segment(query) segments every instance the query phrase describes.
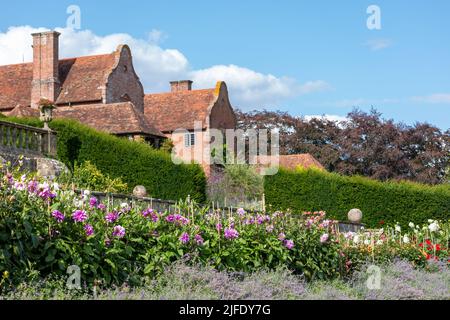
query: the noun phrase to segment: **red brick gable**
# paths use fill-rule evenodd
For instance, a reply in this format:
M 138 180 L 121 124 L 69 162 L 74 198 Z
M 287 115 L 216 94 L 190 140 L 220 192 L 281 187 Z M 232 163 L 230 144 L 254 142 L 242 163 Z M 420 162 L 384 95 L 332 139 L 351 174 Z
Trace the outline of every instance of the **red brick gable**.
M 103 97 L 103 91 L 106 84 L 108 75 L 111 73 L 116 63 L 116 52 L 110 54 L 59 60 L 59 75 L 62 89 L 56 102 L 58 104 L 96 102 L 101 102 Z M 31 85 L 33 77 L 33 64 L 30 63 L 0 66 L 0 110 L 11 110 L 18 104 L 29 106 L 31 103 Z
M 163 132 L 170 132 L 181 128 L 190 130 L 194 128 L 195 121 L 201 121 L 203 130 L 208 127 L 207 118 L 211 108 L 217 100 L 217 96 L 216 89 L 205 89 L 203 90 L 190 90 L 166 93 L 158 94 L 147 94 L 144 98 L 144 110 L 146 118 L 156 126 Z

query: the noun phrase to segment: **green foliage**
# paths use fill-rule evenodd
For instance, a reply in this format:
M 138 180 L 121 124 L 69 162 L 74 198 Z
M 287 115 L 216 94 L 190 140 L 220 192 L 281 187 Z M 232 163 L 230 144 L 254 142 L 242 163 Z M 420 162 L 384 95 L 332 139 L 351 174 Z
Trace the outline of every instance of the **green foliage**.
M 448 258 L 447 240 L 450 233 L 450 224 L 434 221 L 428 226 L 410 228 L 409 233 L 403 235 L 396 227 L 378 235 L 368 232 L 358 235 L 362 239 L 355 244 L 345 236 L 336 232 L 335 222 L 325 219 L 325 212 L 298 214 L 276 212 L 271 215 L 248 213 L 240 209 L 237 213 L 216 211 L 209 213 L 207 208 L 203 208 L 190 201 L 180 203 L 170 212 L 156 212 L 143 203 L 134 201 L 130 204 L 115 206 L 109 200 L 102 203 L 86 194 L 78 195 L 60 186 L 24 176 L 19 171 L 14 174 L 8 172 L 0 181 L 0 272 L 3 276 L 0 282 L 0 292 L 16 283 L 30 281 L 49 276 L 67 276 L 67 268 L 73 264 L 80 267 L 82 279 L 90 288 L 97 280 L 104 284 L 138 283 L 143 276 L 153 277 L 165 272 L 165 268 L 177 260 L 212 267 L 219 270 L 252 272 L 261 269 L 287 268 L 308 279 L 328 279 L 351 275 L 351 271 L 372 258 L 376 262 L 392 261 L 398 256 L 421 266 L 426 259 L 438 258 L 445 262 Z M 411 240 L 405 241 L 405 235 Z M 419 244 L 425 242 L 425 248 Z
M 424 223 L 429 219 L 446 220 L 450 215 L 450 189 L 449 185 L 431 186 L 423 185 L 407 182 L 380 182 L 358 176 L 346 177 L 313 169 L 292 171 L 282 169 L 275 175 L 265 177 L 265 192 L 267 205 L 273 209 L 285 210 L 289 208 L 298 212 L 305 211 L 325 210 L 330 217 L 343 221 L 347 221 L 347 212 L 353 208 L 360 208 L 363 213 L 363 222 L 369 227 L 378 227 L 383 223 L 394 223 L 398 222 L 405 227 L 409 222 Z
M 168 138 L 169 139 L 165 139 L 160 148 L 160 150 L 166 152 L 170 154 L 172 151 L 174 147 L 174 144 L 172 140 Z
M 111 193 L 123 193 L 128 191 L 128 185 L 119 178 L 111 179 L 108 175 L 104 175 L 99 169 L 88 160 L 83 163 L 79 165 L 75 162 L 73 173 L 71 174 L 64 175 L 58 178 L 58 182 L 69 185 L 73 184 L 76 188 L 81 189 L 85 189 L 93 191 L 97 191 Z
M 96 131 L 75 121 L 58 119 L 50 122 L 50 127 L 57 132 L 58 136 L 57 152 L 58 158 L 70 168 L 74 168 L 75 163 L 83 163 L 88 160 L 103 173 L 114 179 L 119 178 L 128 185 L 129 192 L 137 185 L 144 185 L 151 197 L 176 200 L 185 198 L 189 195 L 193 199 L 200 202 L 206 201 L 206 179 L 202 168 L 196 164 L 187 164 L 175 165 L 172 161 L 170 155 L 163 151 L 156 150 L 145 144 L 131 141 Z M 42 123 L 36 118 L 9 118 L 10 121 L 41 127 Z
M 208 194 L 209 200 L 218 203 L 223 206 L 230 205 L 236 207 L 244 206 L 249 209 L 248 203 L 257 200 L 261 200 L 264 189 L 263 178 L 252 166 L 244 164 L 226 164 L 222 173 L 214 173 L 215 176 L 211 178 L 208 187 Z

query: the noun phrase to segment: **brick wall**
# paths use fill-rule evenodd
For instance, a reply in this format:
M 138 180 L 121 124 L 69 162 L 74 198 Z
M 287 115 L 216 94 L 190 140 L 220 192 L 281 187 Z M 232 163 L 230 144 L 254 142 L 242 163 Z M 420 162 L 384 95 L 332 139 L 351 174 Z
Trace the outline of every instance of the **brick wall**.
M 110 75 L 108 79 L 106 91 L 105 103 L 114 103 L 118 102 L 131 101 L 139 111 L 144 112 L 144 89 L 134 69 L 132 62 L 132 56 L 129 48 L 127 45 L 119 47 L 117 55 L 118 62 L 116 67 Z
M 236 117 L 230 102 L 227 87 L 224 82 L 219 82 L 217 85 L 216 91 L 219 95 L 217 101 L 213 107 L 210 114 L 209 121 L 209 127 L 217 129 L 236 129 Z

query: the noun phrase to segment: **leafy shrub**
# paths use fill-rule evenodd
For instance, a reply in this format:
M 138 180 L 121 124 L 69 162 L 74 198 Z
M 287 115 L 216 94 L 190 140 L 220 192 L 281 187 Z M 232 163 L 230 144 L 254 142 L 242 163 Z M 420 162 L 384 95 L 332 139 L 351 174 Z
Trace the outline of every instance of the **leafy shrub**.
M 81 189 L 85 189 L 93 191 L 99 191 L 115 193 L 122 193 L 128 191 L 128 186 L 120 178 L 112 179 L 107 175 L 105 175 L 94 165 L 88 160 L 83 163 L 79 165 L 76 162 L 74 165 L 73 173 L 71 174 L 64 175 L 58 178 L 58 182 L 65 184 L 73 184 L 76 188 Z
M 168 138 L 169 139 L 165 139 L 160 148 L 160 150 L 168 153 L 171 154 L 174 147 L 174 144 L 172 140 Z
M 254 201 L 260 201 L 262 197 L 264 190 L 263 178 L 252 166 L 244 164 L 226 164 L 222 172 L 214 172 L 208 183 L 208 199 L 223 206 L 244 207 L 251 209 L 248 204 Z
M 12 282 L 30 281 L 50 275 L 64 276 L 68 266 L 75 265 L 80 267 L 83 279 L 90 287 L 97 279 L 106 284 L 139 283 L 142 276 L 154 276 L 165 272 L 165 268 L 175 262 L 182 260 L 192 264 L 198 264 L 232 272 L 252 272 L 259 269 L 288 268 L 308 280 L 337 278 L 349 275 L 367 260 L 386 261 L 399 257 L 415 262 L 448 259 L 448 237 L 450 233 L 450 224 L 442 224 L 434 221 L 421 232 L 411 231 L 408 242 L 403 238 L 406 234 L 395 233 L 387 228 L 386 234 L 391 235 L 379 246 L 375 233 L 361 234 L 362 243 L 348 240 L 336 230 L 336 221 L 326 220 L 324 212 L 296 214 L 276 212 L 270 215 L 248 213 L 240 208 L 236 213 L 216 211 L 208 213 L 208 208 L 200 207 L 189 201 L 183 202 L 170 211 L 159 212 L 135 202 L 116 206 L 111 203 L 101 203 L 86 192 L 79 196 L 58 185 L 7 172 L 0 182 L 0 273 L 10 272 Z M 421 247 L 418 242 L 426 242 Z
M 72 120 L 57 119 L 50 123 L 50 127 L 57 132 L 58 136 L 57 150 L 58 158 L 70 168 L 74 168 L 75 163 L 83 163 L 88 160 L 102 172 L 113 178 L 121 178 L 128 186 L 130 192 L 137 185 L 144 185 L 150 195 L 157 198 L 177 200 L 186 198 L 188 195 L 197 201 L 202 202 L 206 199 L 206 179 L 202 168 L 196 164 L 187 164 L 175 165 L 172 161 L 170 155 L 163 151 L 155 150 L 147 145 L 99 132 Z M 39 127 L 43 124 L 36 118 L 8 118 L 7 120 Z
M 447 184 L 434 187 L 407 182 L 380 182 L 358 176 L 352 177 L 345 177 L 337 174 L 324 172 L 313 169 L 301 169 L 294 171 L 281 169 L 276 175 L 265 177 L 265 193 L 267 205 L 273 209 L 283 210 L 290 209 L 300 212 L 304 211 L 325 210 L 330 217 L 342 221 L 347 221 L 347 212 L 353 208 L 360 208 L 363 213 L 363 222 L 369 227 L 378 227 L 383 223 L 394 223 L 398 222 L 403 226 L 407 226 L 409 222 L 424 223 L 427 219 L 446 220 L 450 217 L 450 188 Z

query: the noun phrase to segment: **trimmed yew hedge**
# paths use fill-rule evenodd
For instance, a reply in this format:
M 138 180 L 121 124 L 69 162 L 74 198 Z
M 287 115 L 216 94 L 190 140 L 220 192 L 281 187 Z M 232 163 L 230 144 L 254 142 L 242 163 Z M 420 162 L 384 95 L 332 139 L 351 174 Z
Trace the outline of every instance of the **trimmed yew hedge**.
M 128 140 L 124 138 L 119 138 L 112 135 L 100 132 L 72 120 L 58 119 L 50 123 L 50 127 L 58 133 L 57 151 L 58 159 L 72 169 L 75 162 L 80 163 L 89 160 L 100 170 L 112 178 L 120 178 L 127 183 L 131 191 L 137 185 L 144 185 L 151 196 L 157 198 L 175 200 L 184 199 L 189 195 L 194 199 L 200 202 L 204 202 L 206 198 L 206 179 L 202 168 L 196 164 L 187 164 L 177 165 L 173 164 L 170 154 L 162 151 L 156 150 L 145 144 Z M 42 123 L 36 118 L 7 118 L 10 121 L 34 126 L 42 128 Z
M 407 182 L 381 182 L 358 176 L 348 177 L 312 169 L 307 170 L 301 169 L 294 171 L 281 169 L 276 175 L 265 177 L 265 193 L 267 206 L 274 210 L 282 210 L 291 209 L 295 212 L 312 211 L 326 211 L 330 217 L 342 221 L 346 221 L 348 211 L 353 208 L 360 208 L 363 213 L 363 222 L 369 227 L 380 227 L 383 223 L 394 223 L 399 222 L 402 226 L 407 226 L 409 222 L 424 223 L 429 219 L 438 219 L 446 220 L 450 219 L 450 185 L 430 186 Z

